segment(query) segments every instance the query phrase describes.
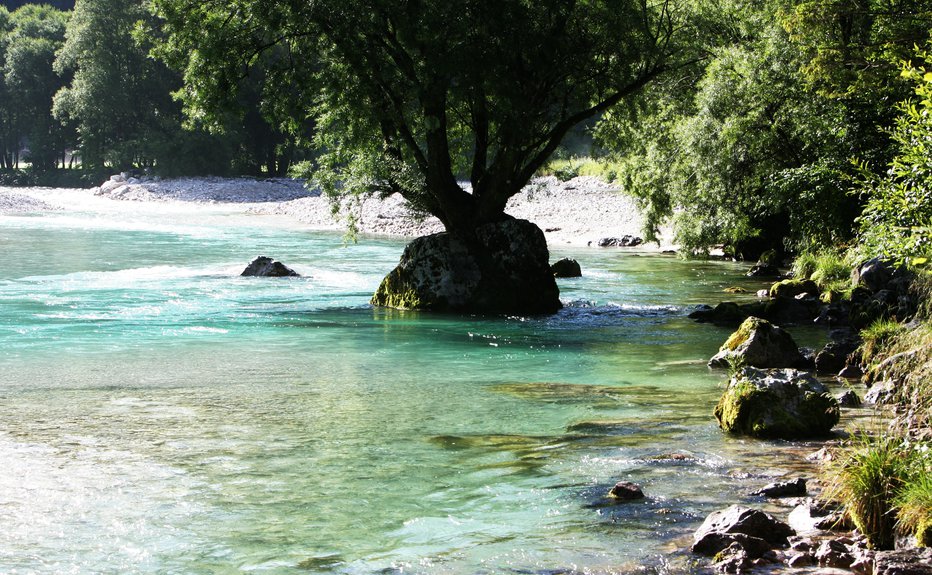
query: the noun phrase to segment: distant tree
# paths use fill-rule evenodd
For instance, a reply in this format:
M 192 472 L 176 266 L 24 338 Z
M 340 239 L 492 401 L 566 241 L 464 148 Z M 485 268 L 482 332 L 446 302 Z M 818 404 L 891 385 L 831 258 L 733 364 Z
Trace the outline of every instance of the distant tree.
M 0 73 L 0 169 L 12 169 L 17 159 L 16 155 L 19 149 L 19 139 L 14 130 L 13 108 L 4 77 Z M 9 11 L 4 6 L 0 6 L 0 63 L 6 62 L 6 54 L 12 28 Z
M 73 73 L 73 81 L 55 96 L 54 111 L 57 118 L 76 127 L 81 141 L 80 150 L 84 164 L 91 167 L 100 167 L 106 164 L 116 168 L 123 168 L 150 163 L 154 160 L 152 150 L 172 129 L 171 73 L 163 66 L 147 57 L 146 52 L 137 46 L 132 34 L 137 22 L 147 15 L 140 0 L 77 0 L 64 44 L 55 66 L 61 74 Z
M 674 38 L 680 24 L 674 2 L 544 0 L 531 3 L 520 0 L 325 0 L 302 2 L 248 0 L 234 3 L 196 3 L 183 0 L 156 0 L 154 4 L 170 35 L 161 52 L 185 71 L 185 101 L 193 117 L 218 123 L 235 98 L 233 90 L 256 62 L 263 59 L 269 74 L 263 93 L 264 105 L 284 113 L 294 127 L 310 117 L 318 122 L 316 145 L 324 152 L 310 173 L 331 194 L 373 190 L 400 194 L 415 206 L 436 215 L 450 231 L 469 236 L 478 224 L 502 220 L 507 199 L 518 192 L 547 160 L 572 127 L 621 103 L 686 56 Z M 471 181 L 471 193 L 457 182 L 461 174 Z
M 67 143 L 65 130 L 51 113 L 53 95 L 63 86 L 63 81 L 53 69 L 55 54 L 63 46 L 68 13 L 46 6 L 26 5 L 12 13 L 10 20 L 12 28 L 6 39 L 2 69 L 6 100 L 14 136 L 19 144 L 28 144 L 29 152 L 28 160 L 34 170 L 43 171 L 54 168 L 58 159 L 63 157 Z

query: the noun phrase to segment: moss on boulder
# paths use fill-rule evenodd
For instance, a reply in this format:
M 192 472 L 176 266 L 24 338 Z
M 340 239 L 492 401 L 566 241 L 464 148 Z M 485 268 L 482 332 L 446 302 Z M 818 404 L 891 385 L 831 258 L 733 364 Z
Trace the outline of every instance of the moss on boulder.
M 709 362 L 710 367 L 727 367 L 736 361 L 745 365 L 764 368 L 791 367 L 798 366 L 803 359 L 796 343 L 788 332 L 764 319 L 756 317 L 748 317 L 721 347 L 719 351 Z
M 481 226 L 468 238 L 447 232 L 418 238 L 406 246 L 398 266 L 385 277 L 371 300 L 373 305 L 393 308 L 478 313 L 536 314 L 557 312 L 561 307 L 558 289 L 548 261 L 549 253 L 543 232 L 535 225 L 524 220 L 511 219 Z
M 766 371 L 754 368 L 744 368 L 731 379 L 714 412 L 721 428 L 726 432 L 763 438 L 793 439 L 826 436 L 839 419 L 840 413 L 838 403 L 812 374 L 791 369 L 773 370 Z
M 773 284 L 769 291 L 770 298 L 779 298 L 784 297 L 789 298 L 793 298 L 804 293 L 807 293 L 813 296 L 819 296 L 820 290 L 813 280 L 787 279 Z

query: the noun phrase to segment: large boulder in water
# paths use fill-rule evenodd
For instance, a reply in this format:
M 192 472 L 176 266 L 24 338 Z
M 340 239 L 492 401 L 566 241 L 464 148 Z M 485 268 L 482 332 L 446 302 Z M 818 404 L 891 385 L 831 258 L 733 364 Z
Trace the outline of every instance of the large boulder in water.
M 768 371 L 747 367 L 732 377 L 725 392 L 714 410 L 714 414 L 722 429 L 727 432 L 764 438 L 791 439 L 826 436 L 839 420 L 840 411 L 837 401 L 812 374 L 791 369 L 773 370 Z
M 730 363 L 737 361 L 749 366 L 765 368 L 791 367 L 798 366 L 803 358 L 797 345 L 789 333 L 765 320 L 757 317 L 748 317 L 721 347 L 719 351 L 707 364 L 711 367 L 728 367 Z
M 561 307 L 558 288 L 549 264 L 549 253 L 543 232 L 534 224 L 524 220 L 511 219 L 479 226 L 470 238 L 447 232 L 417 238 L 405 248 L 399 264 L 382 282 L 371 301 L 373 305 L 404 309 L 490 313 L 536 314 L 557 312 Z
M 265 256 L 259 256 L 250 263 L 241 274 L 241 276 L 280 277 L 301 277 L 298 273 L 280 262 Z

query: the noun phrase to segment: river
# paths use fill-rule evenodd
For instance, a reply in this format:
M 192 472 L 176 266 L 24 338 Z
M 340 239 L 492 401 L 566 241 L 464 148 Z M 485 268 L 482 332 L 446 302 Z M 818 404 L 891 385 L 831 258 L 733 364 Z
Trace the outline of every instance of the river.
M 367 299 L 403 250 L 403 241 L 362 237 L 357 245 L 345 245 L 339 234 L 309 232 L 277 218 L 245 215 L 218 205 L 141 204 L 114 208 L 90 202 L 84 209 L 0 218 L 0 518 L 0 571 L 5 573 L 364 574 L 621 573 L 689 570 L 689 557 L 677 551 L 708 512 L 737 501 L 791 464 L 764 442 L 724 437 L 711 415 L 725 377 L 704 367 L 730 330 L 694 323 L 685 317 L 694 304 L 721 301 L 724 286 L 760 287 L 735 263 L 682 261 L 670 256 L 595 249 L 555 249 L 552 257 L 577 257 L 585 277 L 559 281 L 565 309 L 551 317 L 482 318 L 373 309 Z M 237 277 L 250 259 L 261 254 L 281 259 L 305 277 L 282 279 Z M 647 500 L 609 506 L 603 496 L 618 479 L 643 484 Z

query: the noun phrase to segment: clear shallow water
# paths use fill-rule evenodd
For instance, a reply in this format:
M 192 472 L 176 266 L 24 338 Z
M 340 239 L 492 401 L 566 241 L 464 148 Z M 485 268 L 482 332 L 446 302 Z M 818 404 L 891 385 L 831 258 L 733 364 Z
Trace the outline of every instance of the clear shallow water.
M 767 479 L 751 474 L 771 445 L 725 438 L 710 417 L 723 376 L 706 371 L 704 363 L 727 336 L 727 330 L 694 324 L 684 316 L 693 304 L 720 300 L 722 287 L 738 284 L 756 288 L 736 266 L 603 250 L 554 250 L 554 259 L 570 254 L 583 264 L 585 278 L 560 281 L 565 310 L 543 318 L 479 318 L 371 309 L 366 300 L 403 250 L 403 242 L 369 238 L 347 248 L 336 234 L 310 233 L 266 219 L 225 213 L 222 208 L 141 207 L 133 216 L 112 208 L 0 220 L 0 365 L 0 571 L 20 573 L 530 573 L 560 570 L 596 573 L 679 570 L 687 560 L 674 552 L 710 510 L 737 501 Z M 238 278 L 239 271 L 259 253 L 282 259 L 307 277 L 296 279 Z M 621 478 L 643 483 L 648 500 L 609 507 L 602 496 Z M 775 455 L 769 465 L 793 465 Z

